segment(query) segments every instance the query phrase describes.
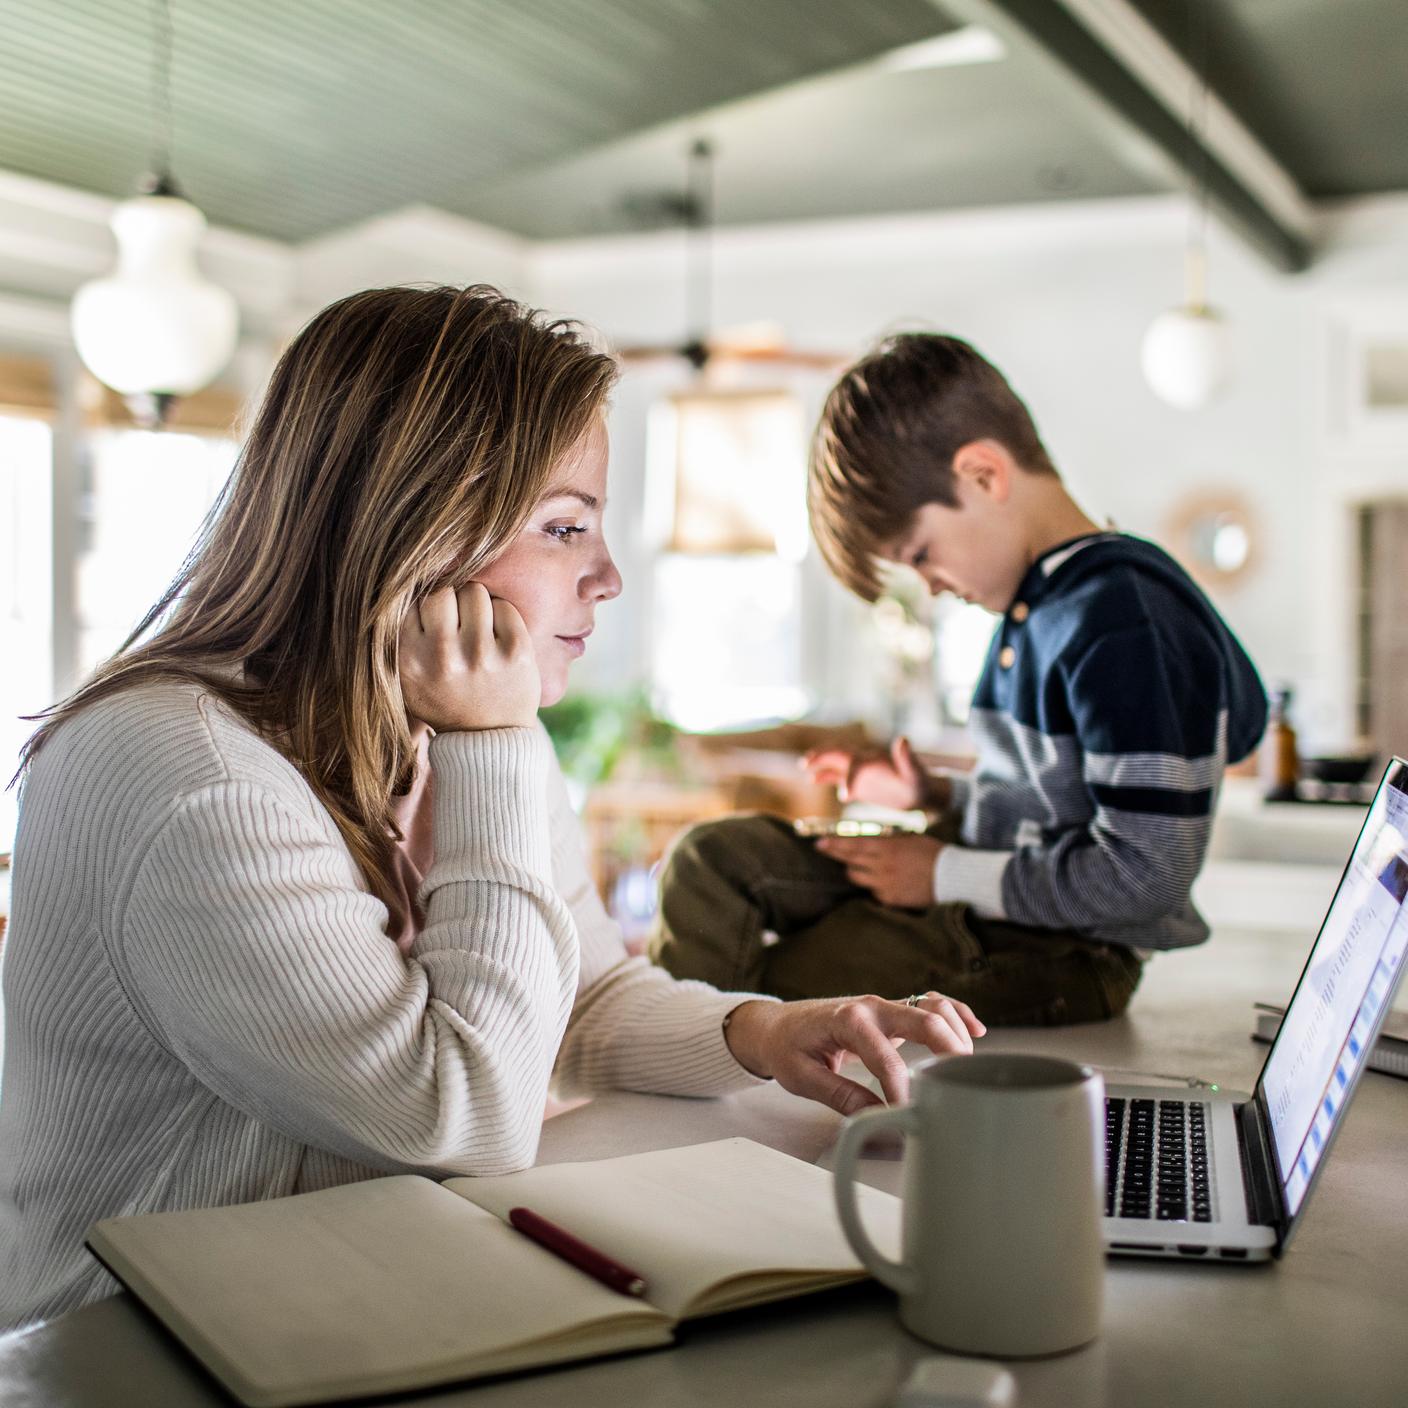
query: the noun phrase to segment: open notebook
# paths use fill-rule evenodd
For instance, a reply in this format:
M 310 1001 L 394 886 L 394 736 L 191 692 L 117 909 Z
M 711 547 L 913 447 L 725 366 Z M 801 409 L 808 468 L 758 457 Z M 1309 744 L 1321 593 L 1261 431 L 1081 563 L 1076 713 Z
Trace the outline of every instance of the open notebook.
M 271 1408 L 398 1391 L 671 1342 L 676 1322 L 861 1280 L 866 1274 L 847 1246 L 834 1210 L 831 1174 L 744 1138 L 592 1162 L 544 1166 L 501 1177 L 451 1179 L 441 1185 L 419 1175 L 389 1177 L 260 1203 L 109 1219 L 92 1227 L 87 1246 L 237 1398 L 254 1408 Z M 514 1230 L 503 1219 L 516 1206 L 527 1206 L 646 1277 L 644 1299 L 619 1295 Z M 866 1221 L 886 1255 L 896 1255 L 899 1239 L 899 1200 L 876 1189 L 860 1188 Z

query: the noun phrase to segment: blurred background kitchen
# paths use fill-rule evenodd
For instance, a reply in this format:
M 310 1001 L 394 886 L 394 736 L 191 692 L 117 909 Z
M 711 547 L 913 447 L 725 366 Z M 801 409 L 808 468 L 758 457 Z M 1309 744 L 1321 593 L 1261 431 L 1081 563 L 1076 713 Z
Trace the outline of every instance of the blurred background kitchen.
M 1216 919 L 1294 923 L 1324 901 L 1357 824 L 1370 758 L 1408 749 L 1408 6 L 1393 0 L 306 0 L 0 0 L 0 765 L 8 780 L 31 713 L 62 695 L 122 641 L 174 572 L 234 463 L 242 422 L 284 340 L 318 307 L 357 288 L 403 281 L 491 282 L 534 304 L 588 321 L 624 363 L 613 410 L 609 535 L 626 582 L 548 723 L 585 814 L 599 885 L 632 934 L 654 904 L 650 868 L 677 827 L 730 807 L 765 807 L 791 816 L 835 808 L 796 768 L 798 752 L 819 739 L 909 732 L 921 749 L 961 761 L 966 710 L 993 618 L 903 582 L 871 608 L 831 584 L 808 541 L 803 493 L 807 437 L 837 369 L 887 330 L 932 327 L 972 339 L 1030 404 L 1055 461 L 1091 514 L 1166 545 L 1196 574 L 1253 655 L 1284 716 L 1260 775 L 1229 782 L 1201 897 Z M 0 854 L 10 850 L 17 817 L 14 790 L 0 796 Z

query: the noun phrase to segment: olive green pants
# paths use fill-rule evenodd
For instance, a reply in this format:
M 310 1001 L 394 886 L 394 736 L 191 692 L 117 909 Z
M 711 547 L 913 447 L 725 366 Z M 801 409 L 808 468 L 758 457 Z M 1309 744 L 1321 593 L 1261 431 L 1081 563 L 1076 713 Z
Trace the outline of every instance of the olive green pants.
M 937 903 L 922 911 L 885 906 L 849 881 L 844 866 L 818 853 L 812 841 L 797 837 L 788 823 L 766 815 L 739 815 L 695 826 L 676 842 L 663 867 L 660 910 L 650 944 L 651 958 L 679 979 L 700 979 L 723 990 L 760 992 L 791 999 L 870 993 L 894 999 L 933 989 L 967 1003 L 987 1025 L 1055 1025 L 1107 1019 L 1124 1011 L 1141 976 L 1141 960 L 1128 948 L 1089 941 L 1073 933 L 981 919 L 962 903 Z

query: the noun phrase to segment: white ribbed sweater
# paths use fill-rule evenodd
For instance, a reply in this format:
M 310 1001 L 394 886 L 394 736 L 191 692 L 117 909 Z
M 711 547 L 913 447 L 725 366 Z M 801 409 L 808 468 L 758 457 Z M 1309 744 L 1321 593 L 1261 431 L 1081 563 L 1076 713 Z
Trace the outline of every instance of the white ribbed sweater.
M 723 1093 L 755 1082 L 727 1051 L 720 1022 L 739 999 L 628 958 L 590 883 L 577 824 L 542 729 L 443 734 L 432 741 L 434 863 L 421 888 L 427 923 L 404 956 L 386 932 L 387 908 L 369 893 L 330 816 L 295 769 L 224 705 L 191 686 L 160 684 L 127 691 L 80 714 L 48 739 L 26 781 L 14 858 L 11 924 L 4 955 L 5 1053 L 0 1108 L 0 1329 L 76 1307 L 117 1288 L 81 1246 L 88 1226 L 99 1217 L 265 1199 L 391 1172 L 495 1174 L 532 1164 L 550 1079 L 563 1094 L 614 1087 L 689 1095 Z

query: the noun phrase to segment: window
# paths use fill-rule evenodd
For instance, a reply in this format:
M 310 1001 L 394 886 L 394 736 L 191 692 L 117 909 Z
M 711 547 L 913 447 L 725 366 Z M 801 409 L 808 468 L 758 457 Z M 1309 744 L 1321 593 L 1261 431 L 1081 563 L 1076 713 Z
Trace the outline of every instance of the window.
M 111 428 L 92 431 L 83 445 L 88 458 L 88 489 L 83 507 L 84 542 L 77 566 L 77 649 L 79 678 L 115 651 L 177 573 L 206 514 L 229 475 L 237 447 L 228 439 L 180 433 Z M 0 657 L 0 763 L 2 787 L 16 771 L 20 749 L 35 725 L 22 718 L 50 705 L 55 698 L 53 586 L 53 435 L 47 420 L 0 416 Z M 17 821 L 18 789 L 0 792 L 0 853 L 11 849 Z
M 85 517 L 89 536 L 77 568 L 78 660 L 80 677 L 113 654 L 174 578 L 194 543 L 196 532 L 229 476 L 238 449 L 234 442 L 223 437 L 114 428 L 95 431 L 88 440 L 89 490 Z
M 649 432 L 650 479 L 656 496 L 647 512 L 661 549 L 653 575 L 651 694 L 656 708 L 678 726 L 700 732 L 804 714 L 812 701 L 804 682 L 801 564 L 807 549 L 804 482 L 804 428 L 801 404 L 789 391 L 691 391 L 671 397 L 652 417 Z
M 17 817 L 17 790 L 6 787 L 17 768 L 20 748 L 35 726 L 21 718 L 52 703 L 52 431 L 45 420 L 0 415 L 0 662 L 0 773 L 0 853 L 11 850 Z
M 774 554 L 736 556 L 667 554 L 657 564 L 655 579 L 657 631 L 652 658 L 656 706 L 664 716 L 685 730 L 706 731 L 781 718 L 796 718 L 807 710 L 811 698 L 802 683 L 800 574 L 798 564 Z
M 803 432 L 800 404 L 787 392 L 711 392 L 682 393 L 673 397 L 674 501 L 669 549 L 674 553 L 784 554 L 795 560 L 805 549 L 806 524 L 801 512 Z

